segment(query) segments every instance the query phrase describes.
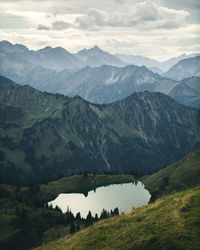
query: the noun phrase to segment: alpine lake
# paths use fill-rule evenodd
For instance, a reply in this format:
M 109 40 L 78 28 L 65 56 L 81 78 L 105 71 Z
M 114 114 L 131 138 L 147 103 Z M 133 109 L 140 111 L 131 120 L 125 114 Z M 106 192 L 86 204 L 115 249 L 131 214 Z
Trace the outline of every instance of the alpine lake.
M 103 209 L 109 211 L 114 210 L 117 206 L 120 213 L 125 213 L 130 211 L 134 208 L 144 206 L 142 205 L 147 205 L 150 199 L 151 195 L 141 182 L 134 182 L 132 183 L 114 184 L 106 186 L 102 186 L 88 192 L 83 191 L 83 193 L 63 193 L 59 194 L 55 200 L 48 202 L 48 205 L 52 205 L 54 208 L 57 206 L 61 209 L 63 213 L 67 212 L 69 209 L 75 216 L 79 211 L 84 219 L 90 210 L 93 216 L 97 213 L 99 217 Z

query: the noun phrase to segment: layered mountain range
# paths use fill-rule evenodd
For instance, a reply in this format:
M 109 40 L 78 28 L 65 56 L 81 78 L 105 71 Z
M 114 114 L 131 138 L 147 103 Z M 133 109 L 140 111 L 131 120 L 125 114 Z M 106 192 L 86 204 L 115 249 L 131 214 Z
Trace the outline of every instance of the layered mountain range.
M 20 69 L 23 65 L 27 72 L 33 69 L 37 66 L 51 70 L 61 71 L 67 69 L 79 69 L 85 67 L 85 66 L 96 67 L 103 65 L 121 66 L 130 65 L 145 66 L 154 72 L 161 74 L 169 70 L 169 69 L 180 61 L 184 59 L 195 57 L 200 55 L 199 53 L 195 53 L 187 55 L 183 54 L 177 57 L 172 58 L 166 61 L 161 62 L 146 57 L 140 56 L 118 54 L 114 55 L 107 52 L 103 50 L 96 46 L 90 49 L 84 49 L 76 53 L 70 53 L 65 49 L 61 47 L 57 47 L 53 48 L 49 46 L 35 51 L 29 49 L 25 46 L 21 44 L 13 44 L 7 41 L 0 41 L 0 52 L 1 66 L 0 70 L 5 72 L 0 72 L 2 74 L 6 76 L 5 73 L 11 71 L 10 73 L 13 73 L 13 77 L 17 77 L 18 73 L 20 73 Z M 15 63 L 16 60 L 18 63 L 18 69 Z M 9 67 L 13 64 L 13 68 Z M 12 63 L 12 59 L 14 60 Z
M 136 91 L 145 91 L 143 90 L 165 92 L 163 93 L 167 94 L 179 83 L 169 79 L 164 78 L 157 74 L 149 70 L 144 66 L 141 67 L 132 65 L 126 66 L 122 68 L 114 66 L 104 65 L 104 66 L 92 68 L 88 66 L 80 70 L 73 73 L 69 73 L 69 71 L 59 73 L 39 86 L 38 85 L 34 86 L 44 91 L 45 90 L 56 93 L 56 92 L 71 96 L 78 95 L 89 101 L 96 103 L 110 103 L 117 100 L 120 100 L 126 97 Z
M 156 73 L 162 74 L 162 73 L 167 71 L 172 67 L 178 63 L 180 61 L 188 58 L 195 57 L 200 55 L 200 53 L 194 53 L 192 54 L 188 54 L 190 55 L 183 54 L 177 57 L 171 58 L 165 61 L 161 62 L 154 59 L 152 59 L 138 55 L 136 56 L 132 55 L 116 54 L 116 56 L 120 58 L 123 61 L 130 65 L 131 64 L 139 66 L 145 66 L 151 70 Z
M 195 107 L 200 107 L 199 97 L 200 85 L 200 78 L 198 78 L 200 70 L 199 65 L 200 57 L 193 57 L 179 61 L 181 59 L 196 55 L 197 54 L 185 55 L 166 61 L 166 65 L 174 65 L 171 69 L 164 73 L 158 68 L 158 63 L 154 60 L 138 56 L 135 56 L 132 62 L 137 65 L 130 65 L 126 66 L 127 63 L 131 63 L 131 57 L 118 57 L 102 50 L 96 46 L 91 49 L 85 49 L 73 55 L 61 47 L 53 48 L 49 47 L 36 51 L 32 51 L 22 45 L 13 45 L 6 41 L 0 43 L 0 74 L 6 76 L 14 81 L 23 85 L 28 84 L 39 90 L 63 94 L 71 96 L 78 95 L 88 101 L 101 104 L 104 103 L 110 103 L 117 100 L 121 100 L 134 92 L 147 90 L 161 92 L 170 96 L 179 102 L 188 106 Z M 190 76 L 188 80 L 182 79 Z M 156 73 L 155 72 L 162 74 L 162 76 Z M 147 65 L 151 70 L 146 67 Z
M 185 156 L 191 149 L 200 136 L 200 115 L 199 110 L 189 108 L 179 104 L 171 98 L 159 93 L 144 92 L 134 93 L 124 100 L 105 105 L 100 105 L 89 103 L 78 96 L 71 98 L 56 94 L 43 93 L 28 86 L 22 86 L 15 84 L 8 85 L 0 88 L 0 148 L 1 182 L 28 183 L 54 179 L 63 175 L 69 175 L 86 171 L 99 173 L 107 171 L 122 173 L 133 171 L 146 173 L 156 170 Z
M 192 107 L 200 107 L 199 97 L 200 93 L 200 77 L 194 77 L 181 81 L 177 81 L 169 79 L 151 71 L 144 66 L 137 66 L 131 65 L 120 68 L 115 66 L 104 65 L 104 66 L 92 68 L 88 66 L 78 71 L 72 73 L 67 70 L 56 74 L 50 79 L 38 84 L 35 84 L 34 87 L 43 91 L 48 91 L 54 93 L 64 94 L 70 96 L 78 95 L 88 101 L 101 104 L 106 103 L 110 103 L 117 100 L 121 100 L 134 92 L 143 91 L 160 92 L 169 95 L 179 102 Z M 192 92 L 184 92 L 184 96 L 181 91 L 176 91 L 177 87 L 181 88 L 184 82 Z

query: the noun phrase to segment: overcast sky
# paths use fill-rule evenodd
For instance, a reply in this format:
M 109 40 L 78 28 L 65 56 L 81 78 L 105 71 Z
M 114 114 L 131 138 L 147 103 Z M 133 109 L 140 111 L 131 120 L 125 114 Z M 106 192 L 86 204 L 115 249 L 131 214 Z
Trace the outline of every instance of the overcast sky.
M 75 52 L 84 48 L 89 48 L 98 45 L 99 47 L 112 53 L 122 53 L 146 56 L 160 60 L 164 60 L 185 53 L 200 52 L 200 0 L 0 0 L 0 40 L 7 40 L 13 43 L 21 43 L 27 46 L 31 49 L 38 49 L 47 46 L 61 46 L 71 52 Z

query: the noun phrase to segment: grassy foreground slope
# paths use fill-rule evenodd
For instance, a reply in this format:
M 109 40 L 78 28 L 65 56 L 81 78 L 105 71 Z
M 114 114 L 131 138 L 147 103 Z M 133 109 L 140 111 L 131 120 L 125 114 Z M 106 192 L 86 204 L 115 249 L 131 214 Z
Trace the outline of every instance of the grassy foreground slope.
M 153 200 L 158 197 L 162 195 L 170 193 L 175 191 L 179 191 L 194 187 L 198 185 L 200 185 L 200 143 L 198 143 L 193 151 L 184 158 L 181 160 L 159 171 L 152 175 L 142 178 L 143 183 L 144 182 L 145 186 L 149 191 L 153 197 L 152 196 Z
M 200 187 L 198 187 L 193 189 L 182 192 L 175 193 L 161 198 L 150 205 L 135 209 L 130 213 L 111 218 L 97 223 L 92 226 L 77 233 L 71 237 L 68 236 L 37 248 L 39 250 L 45 250 L 74 249 L 78 250 L 99 249 L 109 250 L 114 249 L 124 249 L 122 250 L 133 249 L 142 250 L 146 249 L 150 250 L 161 249 L 190 249 L 192 250 L 199 249 L 200 243 Z
M 13 249 L 17 250 L 30 249 L 37 246 L 65 235 L 69 234 L 71 222 L 67 222 L 67 215 L 60 212 L 62 211 L 44 208 L 44 203 L 56 198 L 59 193 L 80 192 L 86 192 L 96 187 L 104 185 L 130 182 L 134 182 L 135 180 L 134 176 L 130 175 L 95 175 L 89 174 L 87 175 L 76 175 L 69 177 L 65 177 L 55 181 L 50 182 L 46 185 L 37 185 L 29 187 L 19 187 L 0 183 L 0 250 L 7 250 Z M 81 226 L 85 226 L 83 222 Z

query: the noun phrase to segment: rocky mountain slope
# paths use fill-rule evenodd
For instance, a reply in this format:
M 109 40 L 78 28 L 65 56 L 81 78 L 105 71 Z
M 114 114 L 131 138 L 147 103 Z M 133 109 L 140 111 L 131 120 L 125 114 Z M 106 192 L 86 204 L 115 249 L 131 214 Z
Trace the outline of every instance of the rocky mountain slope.
M 15 83 L 11 80 L 5 77 L 0 75 L 0 87 L 8 86 L 15 85 Z
M 94 46 L 93 48 L 89 49 L 84 49 L 80 51 L 75 54 L 76 58 L 81 62 L 83 62 L 88 66 L 95 67 L 103 65 L 112 65 L 119 66 L 123 66 L 127 63 L 122 62 L 124 61 L 118 58 L 118 57 L 100 49 L 98 46 Z
M 71 96 L 78 95 L 88 101 L 101 104 L 104 103 L 110 103 L 114 101 L 123 99 L 131 94 L 136 91 L 143 91 L 145 90 L 162 92 L 168 94 L 178 83 L 178 82 L 165 78 L 149 70 L 144 66 L 140 67 L 132 65 L 123 67 L 121 68 L 113 66 L 108 65 L 104 65 L 104 66 L 92 68 L 88 66 L 80 70 L 70 74 L 68 71 L 64 71 L 58 74 L 54 77 L 35 87 L 39 87 L 42 91 L 46 90 L 50 92 L 59 93 Z
M 79 97 L 69 98 L 62 96 L 39 92 L 28 86 L 14 86 L 0 88 L 0 124 L 1 128 L 0 133 L 1 171 L 1 180 L 5 182 L 14 182 L 23 183 L 54 179 L 64 175 L 69 175 L 85 170 L 100 173 L 105 171 L 120 172 L 120 173 L 134 171 L 146 173 L 153 170 L 158 169 L 183 157 L 190 151 L 200 134 L 199 110 L 191 109 L 179 104 L 172 99 L 162 94 L 146 92 L 133 94 L 124 100 L 106 105 L 97 105 L 89 103 Z
M 194 57 L 186 59 L 180 61 L 166 72 L 166 73 L 163 74 L 163 76 L 176 80 L 180 80 L 194 76 L 200 76 L 200 56 L 195 56 L 197 57 Z
M 79 69 L 88 65 L 93 67 L 98 66 L 105 64 L 114 65 L 120 66 L 125 65 L 120 59 L 115 56 L 108 53 L 102 50 L 96 46 L 94 48 L 87 50 L 83 50 L 75 54 L 73 54 L 61 47 L 51 48 L 53 47 L 48 46 L 42 49 L 36 51 L 30 50 L 27 47 L 20 44 L 16 44 L 14 45 L 7 41 L 0 41 L 0 74 L 1 74 L 19 83 L 24 84 L 28 84 L 41 83 L 41 78 L 43 81 L 51 78 L 55 73 L 66 69 L 70 70 Z
M 166 78 L 154 73 L 143 66 L 141 67 L 131 65 L 120 68 L 114 66 L 104 65 L 104 66 L 92 68 L 88 66 L 80 70 L 73 72 L 66 70 L 59 73 L 44 82 L 35 84 L 34 87 L 43 91 L 46 90 L 53 93 L 59 93 L 71 96 L 79 95 L 86 100 L 96 103 L 110 103 L 117 100 L 121 100 L 134 92 L 147 90 L 160 92 L 170 96 L 182 104 L 193 107 L 199 107 L 200 105 L 199 95 L 200 87 L 200 77 L 195 77 L 187 78 L 181 81 L 177 81 Z
M 193 107 L 200 108 L 200 77 L 190 77 L 192 78 L 188 78 L 184 79 L 175 87 L 169 92 L 169 96 L 170 96 L 179 102 L 187 106 Z

